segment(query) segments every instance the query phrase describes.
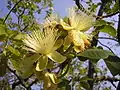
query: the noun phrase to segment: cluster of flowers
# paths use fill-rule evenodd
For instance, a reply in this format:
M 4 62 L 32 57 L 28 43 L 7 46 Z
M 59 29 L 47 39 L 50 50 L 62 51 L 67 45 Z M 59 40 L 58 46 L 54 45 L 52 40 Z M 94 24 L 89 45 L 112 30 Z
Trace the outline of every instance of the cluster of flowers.
M 25 36 L 24 41 L 23 39 L 24 44 L 25 42 L 26 50 L 36 53 L 39 53 L 40 55 L 40 61 L 37 62 L 36 69 L 37 71 L 41 71 L 45 69 L 48 62 L 48 58 L 53 61 L 59 63 L 61 63 L 65 61 L 66 59 L 66 57 L 60 54 L 57 50 L 59 48 L 60 48 L 62 44 L 64 47 L 68 47 L 72 44 L 74 45 L 73 47 L 74 51 L 78 53 L 83 51 L 90 46 L 91 43 L 90 42 L 92 37 L 88 34 L 84 33 L 88 30 L 89 30 L 92 25 L 93 25 L 94 19 L 92 15 L 89 15 L 79 10 L 74 9 L 76 8 L 72 8 L 68 10 L 70 11 L 69 12 L 68 17 L 66 22 L 64 19 L 58 17 L 57 14 L 51 14 L 50 17 L 46 18 L 44 22 L 42 24 L 41 30 L 34 31 L 31 33 Z M 65 30 L 67 31 L 67 35 L 63 38 L 62 37 L 62 42 L 59 37 L 60 37 L 61 33 L 59 33 L 63 31 Z M 56 27 L 56 26 L 60 25 L 62 27 L 61 29 Z M 59 40 L 62 43 L 58 43 Z

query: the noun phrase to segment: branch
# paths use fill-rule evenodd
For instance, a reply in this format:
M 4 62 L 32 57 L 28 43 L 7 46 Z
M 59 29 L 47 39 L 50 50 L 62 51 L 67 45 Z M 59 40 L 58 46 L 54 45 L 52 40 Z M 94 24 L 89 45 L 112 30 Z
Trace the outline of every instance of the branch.
M 113 40 L 117 42 L 118 42 L 118 40 L 114 38 L 104 37 L 98 37 L 98 39 L 106 39 Z
M 99 81 L 107 81 L 111 82 L 111 83 L 116 89 L 116 85 L 112 82 L 115 82 L 120 81 L 120 79 L 112 77 L 100 76 L 102 77 L 98 77 L 94 80 Z
M 13 7 L 9 12 L 5 18 L 3 23 L 5 23 L 8 17 L 14 8 L 16 8 L 16 6 L 23 0 L 19 0 Z
M 119 11 L 115 12 L 114 13 L 103 16 L 97 16 L 97 18 L 101 19 L 111 17 L 119 13 L 120 13 Z
M 25 89 L 26 87 L 19 76 L 16 74 L 16 70 L 13 70 L 7 65 L 8 70 L 14 74 L 17 78 L 19 81 L 15 83 L 12 84 L 12 88 L 14 89 L 17 85 L 21 84 Z
M 106 45 L 102 44 L 98 39 L 98 42 L 103 46 L 107 48 L 114 54 L 114 53 L 111 48 Z
M 75 0 L 75 3 L 79 9 L 81 8 L 79 0 Z
M 119 12 L 118 19 L 119 19 L 118 23 L 117 34 L 117 38 L 120 45 L 120 14 Z

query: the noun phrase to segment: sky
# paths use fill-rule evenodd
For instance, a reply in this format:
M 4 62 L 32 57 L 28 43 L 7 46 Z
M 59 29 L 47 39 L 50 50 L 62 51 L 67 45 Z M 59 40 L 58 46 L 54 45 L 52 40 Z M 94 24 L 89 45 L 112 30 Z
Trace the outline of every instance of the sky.
M 72 1 L 74 0 L 55 0 L 53 1 L 54 7 L 55 12 L 59 13 L 61 17 L 62 16 L 66 16 L 67 14 L 67 9 L 73 6 L 75 6 L 74 2 Z M 1 0 L 0 3 L 0 17 L 2 17 L 8 13 L 8 9 L 6 8 L 7 4 L 7 0 Z M 63 2 L 65 3 L 60 3 Z M 2 12 L 1 13 L 1 11 L 2 11 Z

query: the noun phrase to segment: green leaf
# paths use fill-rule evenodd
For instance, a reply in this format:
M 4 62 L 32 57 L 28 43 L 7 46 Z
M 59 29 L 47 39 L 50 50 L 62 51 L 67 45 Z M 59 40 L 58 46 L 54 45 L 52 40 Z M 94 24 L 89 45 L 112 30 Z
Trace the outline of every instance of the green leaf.
M 6 74 L 7 68 L 6 70 L 7 66 L 7 61 L 6 57 L 2 54 L 0 54 L 0 76 L 4 76 Z
M 70 81 L 64 78 L 62 80 L 61 78 L 61 82 L 58 84 L 58 88 L 60 88 L 60 90 L 71 90 L 70 84 L 69 86 Z
M 55 62 L 60 63 L 64 62 L 66 59 L 67 58 L 56 51 L 55 51 L 51 52 L 51 53 L 47 55 L 51 60 Z
M 107 66 L 112 74 L 114 76 L 118 74 L 120 74 L 120 60 L 119 62 L 115 62 L 105 61 Z
M 12 46 L 8 46 L 7 49 L 11 52 L 17 56 L 21 55 L 20 54 L 20 53 L 16 48 L 15 50 Z
M 89 82 L 82 82 L 84 81 L 80 82 L 80 86 L 81 86 L 87 90 L 89 90 L 90 86 L 88 83 Z
M 120 9 L 120 1 L 118 0 L 116 0 L 116 4 L 115 2 L 114 6 L 111 11 L 114 13 L 115 12 L 119 11 Z
M 7 29 L 5 25 L 4 24 L 0 24 L 0 41 L 3 41 L 4 40 L 6 35 L 7 35 L 6 30 Z
M 16 40 L 20 40 L 24 38 L 25 34 L 21 33 L 17 34 L 14 38 Z
M 88 57 L 86 58 L 93 59 L 104 59 L 108 57 L 109 55 L 113 56 L 114 54 L 109 51 L 100 49 L 89 49 L 77 55 L 79 56 Z
M 36 71 L 43 71 L 46 67 L 48 63 L 48 57 L 46 56 L 41 56 L 38 60 L 36 67 Z
M 94 24 L 94 26 L 102 26 L 107 24 L 108 23 L 103 20 L 96 20 Z
M 34 55 L 27 57 L 29 56 L 26 56 L 22 59 L 18 58 L 14 60 L 13 59 L 12 57 L 10 61 L 12 62 L 12 64 L 20 76 L 20 77 L 24 79 L 29 77 L 29 76 L 33 74 L 34 67 L 33 63 L 34 65 L 34 61 L 35 63 L 40 56 L 39 54 L 34 54 Z
M 103 61 L 105 61 L 107 66 L 111 72 L 112 74 L 112 75 L 116 76 L 114 75 L 120 74 L 120 58 L 116 56 L 109 56 L 108 58 Z
M 12 38 L 18 34 L 18 31 L 12 30 L 7 30 L 8 37 L 12 39 Z
M 109 34 L 110 35 L 114 37 L 116 36 L 116 32 L 115 28 L 109 25 L 106 25 L 104 26 L 100 29 L 99 30 L 100 32 L 104 32 Z

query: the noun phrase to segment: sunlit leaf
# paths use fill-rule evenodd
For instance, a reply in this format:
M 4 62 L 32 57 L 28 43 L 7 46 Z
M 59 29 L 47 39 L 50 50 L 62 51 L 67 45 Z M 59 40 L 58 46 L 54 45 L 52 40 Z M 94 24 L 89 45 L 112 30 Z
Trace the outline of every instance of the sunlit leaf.
M 0 24 L 0 41 L 3 41 L 4 40 L 6 35 L 7 35 L 6 30 L 6 28 L 4 24 Z
M 23 39 L 25 34 L 21 33 L 17 34 L 14 38 L 15 40 L 19 40 Z
M 45 80 L 43 80 L 44 82 L 44 86 L 43 84 L 44 90 L 47 90 L 51 85 L 52 84 L 50 79 L 48 73 L 45 73 L 45 75 L 43 79 Z
M 18 34 L 18 31 L 12 30 L 7 30 L 8 37 L 12 39 L 12 38 Z
M 24 79 L 29 77 L 29 76 L 33 74 L 34 65 L 33 65 L 35 61 L 36 63 L 37 59 L 41 56 L 37 54 L 36 54 L 28 57 L 27 56 L 22 59 L 22 61 L 20 58 L 14 59 L 16 60 L 11 59 L 10 62 L 11 60 L 13 67 L 14 65 L 15 70 L 17 71 L 20 76 L 20 77 Z
M 52 83 L 57 84 L 59 81 L 55 75 L 54 73 L 50 73 L 48 74 L 52 82 Z
M 106 26 L 102 26 L 104 27 L 99 30 L 100 32 L 104 32 L 114 37 L 116 36 L 116 32 L 115 28 L 109 25 L 104 25 Z
M 20 52 L 16 49 L 11 46 L 8 46 L 7 49 L 14 54 L 18 56 L 20 55 Z
M 103 20 L 96 20 L 96 23 L 95 21 L 94 26 L 102 26 L 108 24 Z

